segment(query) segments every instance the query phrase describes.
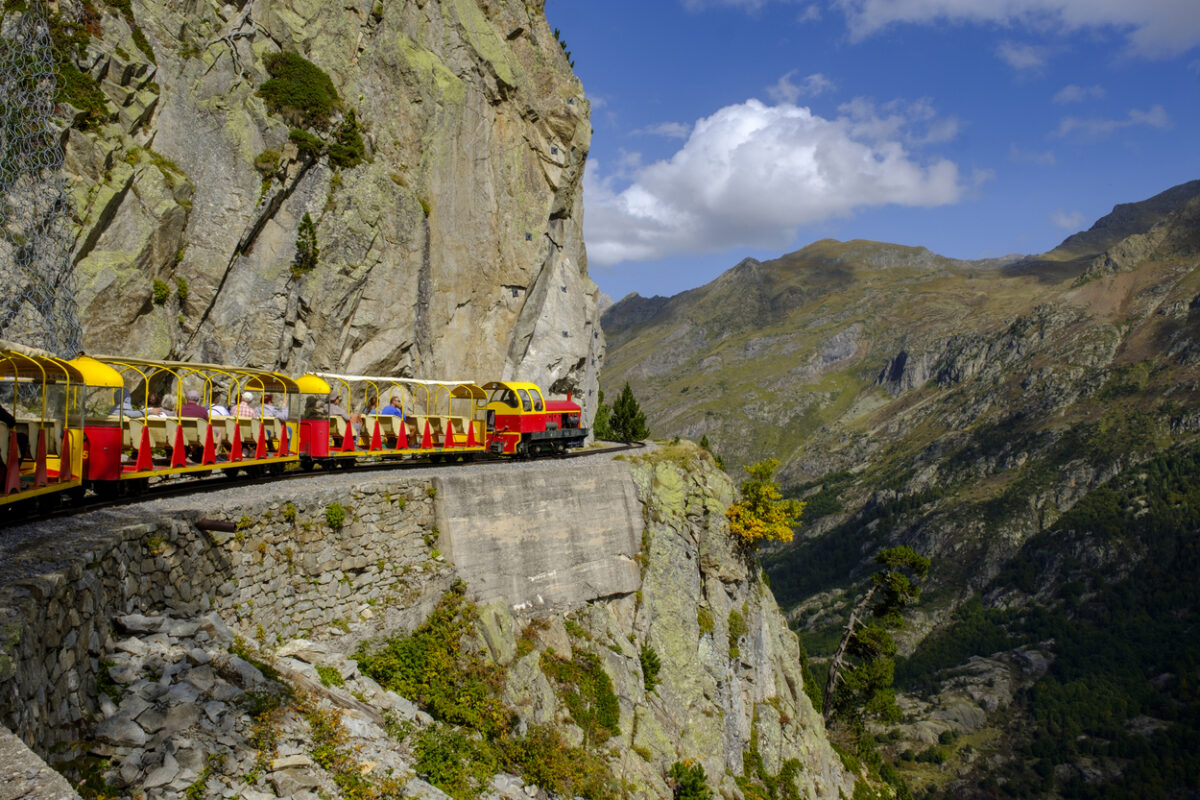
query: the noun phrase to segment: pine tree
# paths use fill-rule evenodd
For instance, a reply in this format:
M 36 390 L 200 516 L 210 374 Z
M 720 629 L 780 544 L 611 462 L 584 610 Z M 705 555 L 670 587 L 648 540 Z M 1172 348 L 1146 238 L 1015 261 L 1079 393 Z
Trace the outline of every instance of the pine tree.
M 319 255 L 316 227 L 308 212 L 303 215 L 298 229 L 296 243 L 296 252 L 291 270 L 292 276 L 298 278 L 311 271 L 316 267 Z
M 614 439 L 624 442 L 640 441 L 649 437 L 649 430 L 646 424 L 645 416 L 633 394 L 630 386 L 627 381 L 618 399 L 613 404 L 609 420 L 609 426 Z
M 921 583 L 927 577 L 930 561 L 905 545 L 879 551 L 874 558 L 881 569 L 872 576 L 872 586 L 852 610 L 839 646 L 830 662 L 824 702 L 823 715 L 828 725 L 836 715 L 861 728 L 863 714 L 894 722 L 899 716 L 892 688 L 896 645 L 889 631 L 903 626 L 901 610 L 919 600 Z M 864 619 L 869 608 L 872 621 Z
M 594 437 L 599 440 L 611 440 L 613 436 L 610 424 L 611 408 L 604 401 L 604 392 L 601 390 L 598 395 L 598 404 L 592 427 Z

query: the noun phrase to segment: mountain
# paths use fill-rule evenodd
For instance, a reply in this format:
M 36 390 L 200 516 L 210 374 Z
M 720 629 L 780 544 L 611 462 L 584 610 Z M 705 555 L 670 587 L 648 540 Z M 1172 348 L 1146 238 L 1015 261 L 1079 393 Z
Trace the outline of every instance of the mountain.
M 769 456 L 779 458 L 786 490 L 809 502 L 795 543 L 763 555 L 774 591 L 815 657 L 829 653 L 872 554 L 884 545 L 906 543 L 934 560 L 925 600 L 910 619 L 898 670 L 909 722 L 881 733 L 913 785 L 951 796 L 990 796 L 1002 784 L 1014 796 L 1117 796 L 1151 776 L 1173 792 L 1189 786 L 1191 761 L 1156 755 L 1186 747 L 1200 731 L 1189 673 L 1194 635 L 1200 606 L 1186 586 L 1194 579 L 1193 446 L 1200 420 L 1200 184 L 1194 180 L 1143 202 L 1126 204 L 1047 254 L 988 262 L 955 262 L 921 249 L 879 243 L 822 241 L 770 262 L 745 260 L 710 284 L 671 298 L 626 298 L 604 314 L 610 346 L 602 385 L 609 390 L 629 380 L 656 436 L 706 437 L 732 468 Z
M 233 3 L 64 0 L 50 20 L 61 78 L 57 105 L 71 211 L 68 235 L 85 350 L 278 367 L 473 379 L 521 377 L 585 396 L 593 389 L 604 342 L 598 328 L 598 290 L 588 277 L 581 228 L 581 180 L 590 141 L 589 103 L 544 15 L 544 2 L 386 2 L 354 0 L 334 5 L 299 0 L 242 0 Z M 3 11 L 6 32 L 17 30 L 27 4 L 10 2 Z M 0 264 L 14 254 L 0 242 Z

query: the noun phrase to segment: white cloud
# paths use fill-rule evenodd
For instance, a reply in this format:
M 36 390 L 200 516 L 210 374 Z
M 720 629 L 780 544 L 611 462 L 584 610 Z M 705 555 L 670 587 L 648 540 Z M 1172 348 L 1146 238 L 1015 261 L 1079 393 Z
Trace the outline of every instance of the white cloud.
M 690 134 L 691 130 L 691 126 L 683 123 L 671 122 L 666 122 L 650 126 L 649 127 L 632 131 L 633 134 L 640 134 L 660 136 L 665 138 L 686 139 Z
M 791 81 L 799 70 L 792 70 L 781 76 L 777 83 L 767 89 L 768 96 L 777 103 L 783 103 L 796 104 L 801 97 L 814 97 L 835 88 L 833 83 L 827 77 L 820 73 L 814 73 L 801 80 L 799 86 Z
M 867 98 L 858 97 L 839 106 L 838 111 L 851 126 L 851 132 L 854 137 L 875 141 L 898 139 L 909 146 L 918 146 L 949 141 L 955 138 L 959 132 L 960 122 L 955 116 L 939 117 L 929 99 L 923 98 L 915 101 L 895 100 L 879 105 Z
M 1171 126 L 1170 117 L 1161 105 L 1155 105 L 1145 111 L 1134 109 L 1123 119 L 1063 117 L 1054 135 L 1065 137 L 1076 133 L 1093 138 L 1103 137 L 1121 129 L 1137 126 L 1144 126 L 1161 129 Z
M 627 260 L 651 260 L 684 253 L 717 252 L 737 245 L 779 248 L 792 242 L 801 226 L 852 213 L 858 208 L 889 204 L 927 207 L 957 202 L 964 191 L 957 166 L 944 158 L 923 162 L 910 155 L 903 143 L 914 120 L 897 110 L 893 119 L 880 118 L 871 104 L 860 100 L 850 114 L 827 120 L 791 103 L 769 106 L 753 99 L 721 109 L 696 123 L 687 142 L 673 156 L 641 168 L 627 186 L 618 187 L 618 178 L 601 174 L 600 165 L 590 160 L 585 178 L 587 248 L 592 262 L 602 265 Z M 932 115 L 927 103 L 903 106 L 911 113 Z
M 845 13 L 853 38 L 862 39 L 893 24 L 955 22 L 1021 25 L 1038 30 L 1066 33 L 1087 29 L 1114 29 L 1125 34 L 1129 51 L 1146 58 L 1159 58 L 1178 55 L 1200 44 L 1200 17 L 1195 0 L 834 0 Z
M 1079 211 L 1066 212 L 1060 209 L 1054 211 L 1051 215 L 1051 222 L 1057 227 L 1071 231 L 1078 231 L 1082 229 L 1086 221 L 1085 215 Z
M 996 52 L 998 57 L 1015 69 L 1021 71 L 1038 70 L 1045 66 L 1048 55 L 1047 48 L 1010 41 L 1004 41 L 999 44 Z
M 1053 99 L 1054 103 L 1062 104 L 1083 102 L 1091 98 L 1100 99 L 1104 98 L 1106 94 L 1105 89 L 1098 85 L 1086 87 L 1071 84 L 1066 86 L 1054 95 Z

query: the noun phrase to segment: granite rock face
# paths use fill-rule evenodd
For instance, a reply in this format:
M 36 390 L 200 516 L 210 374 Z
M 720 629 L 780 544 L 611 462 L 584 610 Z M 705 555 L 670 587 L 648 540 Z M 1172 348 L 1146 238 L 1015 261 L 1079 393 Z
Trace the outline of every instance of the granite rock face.
M 396 3 L 355 0 L 335 6 L 313 0 L 254 0 L 238 3 L 133 0 L 130 16 L 102 3 L 81 65 L 109 99 L 103 121 L 67 130 L 65 155 L 76 218 L 75 253 L 86 350 L 278 367 L 469 380 L 517 378 L 593 398 L 604 345 L 597 314 L 598 291 L 588 276 L 581 228 L 583 167 L 590 143 L 589 103 L 547 24 L 542 2 L 477 3 L 460 0 Z M 271 54 L 295 52 L 327 73 L 340 99 L 327 123 L 309 124 L 268 108 L 260 93 Z M 361 158 L 341 162 L 300 149 L 297 128 L 332 144 L 352 114 L 362 142 Z M 306 213 L 316 226 L 316 268 L 294 272 L 299 227 Z M 148 42 L 154 61 L 137 42 Z

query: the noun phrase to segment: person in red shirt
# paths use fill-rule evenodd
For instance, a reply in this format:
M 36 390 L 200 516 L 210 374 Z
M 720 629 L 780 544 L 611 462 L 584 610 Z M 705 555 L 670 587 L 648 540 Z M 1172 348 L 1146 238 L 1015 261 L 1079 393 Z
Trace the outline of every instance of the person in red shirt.
M 198 391 L 193 389 L 186 392 L 186 401 L 180 409 L 179 413 L 181 417 L 186 417 L 203 419 L 207 420 L 209 416 L 208 409 L 199 404 L 200 394 Z

